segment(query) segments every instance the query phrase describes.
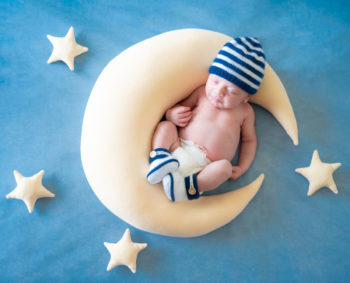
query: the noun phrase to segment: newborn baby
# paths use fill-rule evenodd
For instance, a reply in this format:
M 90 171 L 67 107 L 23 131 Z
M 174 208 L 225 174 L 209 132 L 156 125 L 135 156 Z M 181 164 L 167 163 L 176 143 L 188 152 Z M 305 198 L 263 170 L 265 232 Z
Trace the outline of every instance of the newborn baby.
M 171 201 L 179 201 L 198 198 L 202 192 L 214 189 L 230 178 L 236 179 L 246 172 L 250 166 L 255 156 L 257 141 L 254 124 L 255 120 L 254 111 L 248 102 L 249 96 L 256 93 L 263 78 L 265 65 L 265 55 L 258 40 L 250 37 L 240 37 L 227 42 L 221 49 L 209 69 L 209 76 L 205 85 L 199 87 L 186 99 L 166 111 L 166 120 L 158 124 L 152 139 L 152 151 L 150 155 L 150 166 L 147 178 L 150 183 L 154 184 L 162 182 L 165 193 Z M 240 139 L 241 141 L 240 152 L 237 166 L 232 166 L 230 161 L 234 158 Z

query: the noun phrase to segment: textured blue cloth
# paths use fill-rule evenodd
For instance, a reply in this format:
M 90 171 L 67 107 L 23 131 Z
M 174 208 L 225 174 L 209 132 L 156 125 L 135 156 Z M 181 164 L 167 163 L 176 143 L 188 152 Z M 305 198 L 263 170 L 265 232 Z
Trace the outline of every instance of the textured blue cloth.
M 1 0 L 0 5 L 0 282 L 140 282 L 144 283 L 201 282 L 312 282 L 350 282 L 350 145 L 350 97 L 349 93 L 350 63 L 350 1 L 295 0 L 290 1 L 256 0 L 235 0 L 209 1 L 187 0 L 170 1 L 60 0 Z M 221 228 L 201 237 L 185 239 L 163 237 L 138 230 L 116 217 L 105 208 L 90 188 L 81 166 L 80 141 L 84 110 L 91 91 L 100 73 L 110 60 L 133 44 L 160 33 L 181 28 L 202 28 L 217 31 L 233 37 L 244 35 L 255 35 L 262 41 L 268 62 L 281 79 L 287 91 L 297 119 L 299 131 L 299 146 L 295 147 L 277 121 L 264 109 L 254 106 L 258 144 L 255 160 L 245 175 L 234 181 L 229 181 L 208 195 L 222 193 L 247 185 L 261 173 L 265 173 L 264 183 L 256 196 L 236 219 Z M 311 197 L 307 197 L 308 182 L 305 178 L 294 172 L 295 168 L 309 166 L 314 148 L 318 149 L 321 160 L 331 163 L 339 162 L 343 164 L 333 175 L 339 191 L 337 196 L 324 187 Z M 43 185 L 57 197 L 39 199 L 31 215 L 22 201 L 4 198 L 16 185 L 13 173 L 14 168 L 27 177 L 45 169 Z M 118 242 L 126 228 L 130 228 L 132 241 L 148 243 L 148 247 L 138 254 L 136 275 L 126 267 L 118 267 L 107 273 L 106 269 L 110 256 L 102 242 Z M 75 71 L 71 72 L 64 63 L 46 64 L 53 48 L 45 35 L 65 36 L 70 26 L 74 27 L 77 43 L 88 47 L 89 51 L 75 58 Z M 164 213 L 159 207 L 155 207 L 159 214 Z
M 265 55 L 260 43 L 256 38 L 250 37 L 238 37 L 226 43 L 221 49 L 209 69 L 209 73 L 217 75 L 227 80 L 236 85 L 248 93 L 252 95 L 256 93 L 260 85 L 264 75 L 265 63 Z

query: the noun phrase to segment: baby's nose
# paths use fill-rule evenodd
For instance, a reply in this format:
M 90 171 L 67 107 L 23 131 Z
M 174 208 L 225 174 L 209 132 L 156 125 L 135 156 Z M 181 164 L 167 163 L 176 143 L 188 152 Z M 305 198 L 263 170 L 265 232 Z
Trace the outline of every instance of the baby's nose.
M 225 96 L 225 92 L 224 88 L 219 88 L 218 90 L 218 94 L 220 97 L 224 97 Z

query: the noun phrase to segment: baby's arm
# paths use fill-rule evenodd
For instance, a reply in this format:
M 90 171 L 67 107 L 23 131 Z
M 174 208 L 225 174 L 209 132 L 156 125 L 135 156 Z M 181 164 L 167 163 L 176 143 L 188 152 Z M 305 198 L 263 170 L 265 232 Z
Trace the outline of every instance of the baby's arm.
M 180 127 L 184 127 L 188 124 L 192 117 L 192 111 L 191 111 L 197 104 L 201 90 L 201 86 L 200 88 L 198 88 L 185 99 L 171 108 L 166 111 L 166 118 L 167 120 L 172 122 L 176 125 Z
M 245 118 L 241 127 L 241 143 L 238 164 L 238 166 L 233 166 L 231 179 L 236 179 L 242 175 L 247 171 L 254 159 L 256 151 L 257 144 L 257 140 L 254 123 L 255 121 L 255 115 L 253 110 L 250 104 L 247 113 L 247 117 Z

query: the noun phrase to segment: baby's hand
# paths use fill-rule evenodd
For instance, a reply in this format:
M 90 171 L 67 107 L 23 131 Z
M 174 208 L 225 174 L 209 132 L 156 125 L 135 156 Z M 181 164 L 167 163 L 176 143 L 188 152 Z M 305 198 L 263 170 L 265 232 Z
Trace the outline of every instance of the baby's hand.
M 238 179 L 241 175 L 243 175 L 244 172 L 243 171 L 241 167 L 239 166 L 233 166 L 232 169 L 232 174 L 231 179 L 234 180 Z
M 180 127 L 184 127 L 187 126 L 192 117 L 192 112 L 190 107 L 178 105 L 170 109 L 166 112 L 166 119 L 170 121 L 176 125 Z

